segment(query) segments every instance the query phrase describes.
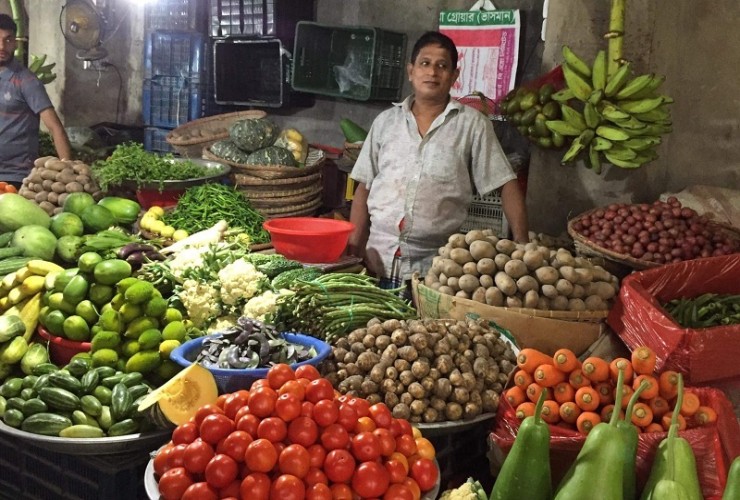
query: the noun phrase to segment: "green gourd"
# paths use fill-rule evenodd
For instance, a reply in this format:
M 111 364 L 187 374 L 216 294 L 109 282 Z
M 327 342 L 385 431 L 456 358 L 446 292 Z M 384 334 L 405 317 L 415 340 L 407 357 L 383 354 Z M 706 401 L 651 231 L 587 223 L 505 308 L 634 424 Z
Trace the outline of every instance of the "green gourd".
M 246 159 L 245 164 L 250 165 L 276 165 L 292 167 L 298 166 L 291 151 L 285 148 L 277 146 L 268 146 L 251 153 Z
M 649 383 L 644 380 L 631 397 L 625 412 L 625 419 L 617 421 L 617 427 L 620 432 L 623 442 L 624 449 L 622 466 L 623 472 L 623 496 L 624 500 L 631 500 L 635 498 L 636 492 L 636 457 L 638 445 L 638 433 L 636 427 L 632 424 L 631 419 L 634 407 L 641 393 L 649 387 Z
M 722 500 L 735 500 L 740 498 L 740 455 L 733 460 L 728 474 L 726 486 L 723 495 Z
M 247 152 L 240 150 L 232 140 L 222 140 L 214 143 L 210 148 L 211 153 L 218 157 L 232 162 L 241 164 L 245 163 L 249 154 Z
M 274 143 L 280 131 L 278 127 L 272 122 L 265 118 L 252 118 L 238 121 L 232 124 L 229 130 L 229 135 L 232 141 L 241 149 L 247 152 L 253 152 L 271 145 Z

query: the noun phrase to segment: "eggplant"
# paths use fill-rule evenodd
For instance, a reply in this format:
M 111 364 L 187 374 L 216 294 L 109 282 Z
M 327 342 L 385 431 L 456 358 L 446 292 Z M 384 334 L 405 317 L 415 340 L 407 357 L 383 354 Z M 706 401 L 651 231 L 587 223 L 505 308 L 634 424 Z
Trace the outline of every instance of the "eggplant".
M 153 246 L 147 244 L 137 243 L 128 243 L 117 251 L 118 258 L 123 259 L 127 259 L 130 255 L 134 253 L 138 253 L 150 251 L 157 251 Z
M 141 268 L 145 261 L 144 257 L 144 253 L 141 251 L 135 251 L 128 254 L 124 261 L 128 262 L 131 266 L 132 270 L 136 271 Z
M 167 258 L 155 249 L 151 249 L 153 250 L 148 250 L 143 252 L 144 257 L 149 261 L 163 261 Z

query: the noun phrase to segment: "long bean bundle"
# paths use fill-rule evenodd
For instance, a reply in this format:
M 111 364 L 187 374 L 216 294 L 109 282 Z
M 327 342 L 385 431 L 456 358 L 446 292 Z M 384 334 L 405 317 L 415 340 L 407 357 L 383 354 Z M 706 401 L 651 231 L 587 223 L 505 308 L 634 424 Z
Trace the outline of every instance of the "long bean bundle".
M 309 281 L 299 280 L 290 286 L 295 294 L 283 296 L 279 299 L 278 319 L 288 329 L 307 333 L 331 341 L 365 325 L 371 318 L 388 319 L 408 319 L 416 316 L 416 311 L 409 302 L 399 297 L 397 293 L 400 289 L 378 289 L 376 279 L 364 274 L 342 273 L 328 273 Z

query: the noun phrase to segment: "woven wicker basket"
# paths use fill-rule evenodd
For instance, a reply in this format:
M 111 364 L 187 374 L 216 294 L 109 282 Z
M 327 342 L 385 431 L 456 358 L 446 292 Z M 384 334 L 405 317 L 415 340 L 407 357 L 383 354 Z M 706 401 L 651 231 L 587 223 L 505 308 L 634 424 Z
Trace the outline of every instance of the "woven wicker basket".
M 350 160 L 353 164 L 357 159 L 363 146 L 364 142 L 350 143 L 345 141 L 344 145 L 343 156 Z
M 246 165 L 233 162 L 219 157 L 211 152 L 208 146 L 202 150 L 202 158 L 227 164 L 231 167 L 233 175 L 240 174 L 267 180 L 292 178 L 303 177 L 319 171 L 324 163 L 325 157 L 323 151 L 316 149 L 311 149 L 307 158 L 305 166 L 300 168 L 289 167 L 282 165 Z M 234 182 L 238 185 L 238 180 Z
M 231 176 L 237 188 L 247 190 L 272 190 L 277 189 L 281 190 L 296 189 L 317 184 L 321 182 L 321 172 L 317 172 L 300 177 L 295 177 L 280 179 L 274 179 L 268 180 L 249 175 L 234 173 Z
M 259 110 L 247 110 L 210 116 L 188 122 L 176 128 L 167 134 L 166 142 L 171 145 L 176 152 L 183 156 L 193 158 L 201 158 L 202 149 L 209 147 L 215 142 L 229 137 L 228 128 L 238 120 L 262 118 L 266 116 L 266 112 Z
M 268 219 L 275 218 L 312 215 L 316 214 L 322 203 L 321 195 L 313 200 L 303 203 L 286 205 L 278 207 L 262 208 L 254 207 Z
M 287 189 L 253 189 L 240 186 L 239 190 L 247 196 L 252 201 L 264 199 L 271 199 L 276 198 L 280 199 L 288 197 L 292 197 L 302 195 L 307 196 L 314 195 L 322 191 L 322 186 L 318 182 L 304 187 Z

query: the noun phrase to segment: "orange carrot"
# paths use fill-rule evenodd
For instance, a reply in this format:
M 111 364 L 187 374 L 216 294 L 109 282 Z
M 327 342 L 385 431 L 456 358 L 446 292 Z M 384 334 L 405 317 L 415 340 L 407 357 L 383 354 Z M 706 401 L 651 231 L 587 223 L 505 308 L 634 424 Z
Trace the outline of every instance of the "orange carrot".
M 587 435 L 597 424 L 601 422 L 600 416 L 596 413 L 591 411 L 585 411 L 579 415 L 576 422 L 576 426 L 579 432 L 585 435 Z
M 629 400 L 634 392 L 630 385 L 623 384 L 622 391 L 622 399 L 620 408 L 625 410 L 628 404 Z M 613 392 L 616 398 L 616 386 Z M 615 403 L 616 405 L 616 400 Z
M 659 395 L 659 382 L 654 376 L 650 375 L 644 375 L 644 374 L 636 377 L 633 382 L 632 388 L 636 391 L 644 381 L 650 385 L 646 389 L 645 388 L 638 398 L 641 400 L 649 400 Z
M 680 410 L 680 414 L 685 417 L 689 417 L 694 415 L 698 410 L 701 405 L 700 399 L 697 395 L 693 393 L 685 392 L 683 396 L 683 401 Z
M 562 420 L 570 424 L 575 424 L 579 415 L 583 412 L 573 401 L 568 401 L 561 404 L 559 410 L 559 414 Z
M 634 404 L 631 419 L 632 423 L 638 427 L 644 427 L 652 423 L 653 419 L 653 414 L 648 405 L 642 402 L 638 402 Z
M 538 350 L 531 348 L 523 348 L 520 352 L 517 358 L 517 363 L 518 367 L 528 373 L 533 373 L 538 366 L 545 364 L 552 364 L 553 362 L 552 358 Z
M 602 405 L 606 405 L 614 403 L 614 395 L 613 386 L 611 382 L 601 382 L 594 386 L 599 396 L 601 406 Z
M 667 400 L 659 396 L 657 396 L 647 401 L 647 403 L 653 413 L 655 419 L 659 419 L 666 413 L 671 410 Z
M 534 381 L 532 375 L 528 373 L 523 370 L 517 370 L 514 375 L 514 384 L 518 387 L 524 391 L 526 391 L 526 388 Z
M 523 402 L 527 401 L 527 397 L 525 392 L 517 386 L 513 386 L 505 392 L 505 397 L 507 401 L 508 401 L 512 408 L 516 408 Z
M 659 395 L 667 400 L 673 399 L 677 396 L 678 388 L 678 374 L 676 371 L 666 370 L 659 375 Z
M 581 409 L 587 412 L 596 410 L 598 408 L 600 401 L 598 392 L 594 388 L 588 387 L 581 387 L 576 391 L 574 400 Z
M 550 364 L 544 364 L 546 365 L 541 365 L 536 368 L 534 374 L 534 381 L 544 387 L 553 387 L 566 379 L 566 374 Z
M 670 427 L 671 423 L 671 419 L 674 412 L 666 412 L 661 419 L 661 424 L 664 431 L 668 431 Z M 686 430 L 686 420 L 683 415 L 682 416 L 679 412 L 678 419 L 679 430 Z
M 516 416 L 520 420 L 524 420 L 526 417 L 534 415 L 535 409 L 535 404 L 529 401 L 522 403 L 517 407 L 515 412 Z
M 601 358 L 593 356 L 585 359 L 582 365 L 582 369 L 583 375 L 593 382 L 596 383 L 606 381 L 610 377 L 609 364 Z
M 543 390 L 547 391 L 546 399 L 552 399 L 552 395 L 551 390 L 540 385 L 536 383 L 533 383 L 528 386 L 526 393 L 527 397 L 529 401 L 535 403 L 538 401 L 540 394 Z
M 699 425 L 708 425 L 717 421 L 717 415 L 716 411 L 712 408 L 707 406 L 700 406 L 694 416 L 695 419 Z
M 583 387 L 590 386 L 591 383 L 589 379 L 584 376 L 581 369 L 576 369 L 570 373 L 568 380 L 571 385 L 576 389 Z
M 656 364 L 656 354 L 652 349 L 646 346 L 640 346 L 632 352 L 631 359 L 634 370 L 635 373 L 640 374 L 650 375 L 654 372 Z
M 557 402 L 550 400 L 544 401 L 542 411 L 541 410 L 542 419 L 549 424 L 556 424 L 560 419 L 559 410 L 559 406 Z
M 609 363 L 610 377 L 613 383 L 617 383 L 619 369 L 622 368 L 624 372 L 624 383 L 627 384 L 631 382 L 633 377 L 634 371 L 631 362 L 627 358 L 619 357 L 621 358 L 616 358 Z
M 604 406 L 599 413 L 602 421 L 607 422 L 611 420 L 612 413 L 616 408 L 614 404 L 609 404 Z M 624 418 L 624 412 L 620 410 L 620 418 Z
M 657 423 L 658 422 L 654 422 L 652 423 L 651 423 L 643 429 L 644 434 L 645 433 L 658 432 L 665 432 L 661 424 Z
M 568 373 L 574 370 L 578 367 L 578 358 L 572 350 L 566 348 L 558 349 L 553 356 L 553 364 L 560 371 Z
M 567 382 L 562 382 L 553 387 L 554 399 L 561 405 L 566 402 L 573 400 L 575 394 L 575 390 L 572 385 Z

